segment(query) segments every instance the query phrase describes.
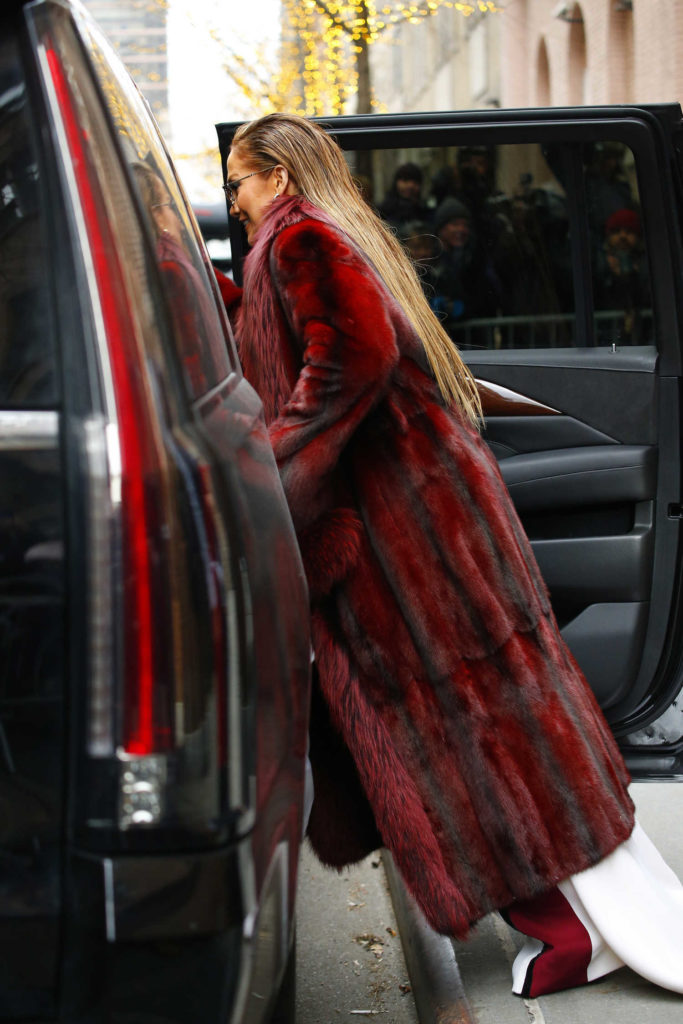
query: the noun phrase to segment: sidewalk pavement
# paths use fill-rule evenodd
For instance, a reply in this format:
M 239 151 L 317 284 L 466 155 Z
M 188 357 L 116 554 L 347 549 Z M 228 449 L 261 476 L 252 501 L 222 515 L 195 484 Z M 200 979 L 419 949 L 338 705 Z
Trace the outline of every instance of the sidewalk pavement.
M 397 1024 L 508 1024 L 682 1024 L 683 996 L 661 990 L 624 968 L 588 986 L 529 1001 L 512 995 L 510 965 L 522 940 L 496 914 L 483 919 L 467 942 L 453 942 L 432 932 L 404 887 L 388 855 L 374 855 L 341 875 L 323 869 L 305 849 L 300 870 L 297 1024 L 344 1024 L 375 1019 Z M 641 825 L 679 876 L 683 879 L 683 783 L 679 782 L 633 784 L 632 791 Z
M 378 852 L 357 865 L 340 873 L 322 867 L 305 843 L 300 864 L 297 908 L 297 1024 L 361 1024 L 372 1020 L 386 1024 L 419 1024 L 382 860 Z

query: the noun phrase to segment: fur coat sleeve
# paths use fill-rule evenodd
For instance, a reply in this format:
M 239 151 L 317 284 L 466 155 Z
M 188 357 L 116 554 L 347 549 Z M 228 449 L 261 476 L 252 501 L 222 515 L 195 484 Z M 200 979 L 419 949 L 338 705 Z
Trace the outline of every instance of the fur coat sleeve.
M 271 249 L 270 263 L 273 279 L 302 367 L 291 396 L 270 428 L 270 435 L 299 540 L 310 587 L 314 594 L 324 593 L 343 577 L 357 554 L 360 523 L 336 477 L 340 461 L 352 435 L 385 393 L 399 358 L 396 336 L 379 280 L 368 276 L 366 263 L 340 236 L 315 220 L 305 220 L 280 232 Z

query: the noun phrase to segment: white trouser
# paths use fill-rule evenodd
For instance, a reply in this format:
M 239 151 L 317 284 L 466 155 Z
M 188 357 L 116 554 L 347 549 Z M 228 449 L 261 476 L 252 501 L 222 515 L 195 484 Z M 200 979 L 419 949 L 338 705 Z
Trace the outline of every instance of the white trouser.
M 632 835 L 611 854 L 592 867 L 565 880 L 556 889 L 533 900 L 512 905 L 503 916 L 528 937 L 513 964 L 513 992 L 532 997 L 596 979 L 624 965 L 661 987 L 683 994 L 683 886 L 637 822 Z

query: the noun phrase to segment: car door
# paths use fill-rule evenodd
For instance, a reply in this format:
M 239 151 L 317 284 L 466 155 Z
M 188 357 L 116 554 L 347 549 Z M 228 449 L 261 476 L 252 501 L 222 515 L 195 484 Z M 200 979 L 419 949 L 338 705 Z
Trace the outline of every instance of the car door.
M 484 435 L 494 451 L 546 579 L 561 630 L 636 770 L 674 772 L 683 726 L 674 699 L 682 686 L 677 650 L 680 522 L 680 233 L 673 153 L 682 114 L 678 105 L 658 107 L 381 115 L 326 119 L 365 195 L 376 208 L 390 210 L 393 226 L 416 261 L 430 302 L 477 377 L 485 408 Z M 390 199 L 397 170 L 407 164 L 419 168 L 420 198 L 402 219 Z M 217 126 L 224 168 L 234 125 Z M 234 224 L 233 255 L 243 242 Z

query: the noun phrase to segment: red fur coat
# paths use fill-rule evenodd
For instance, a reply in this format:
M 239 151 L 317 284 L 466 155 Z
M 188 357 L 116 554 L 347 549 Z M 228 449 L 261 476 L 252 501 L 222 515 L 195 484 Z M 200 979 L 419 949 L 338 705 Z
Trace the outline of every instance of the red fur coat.
M 319 690 L 314 699 L 311 753 L 317 789 L 309 836 L 322 861 L 340 867 L 384 843 L 434 929 L 462 937 L 483 914 L 545 889 L 602 858 L 630 834 L 634 820 L 626 770 L 594 697 L 558 634 L 545 587 L 494 460 L 476 432 L 443 406 L 414 330 L 362 255 L 331 220 L 299 196 L 274 201 L 247 261 L 238 335 L 245 374 L 260 393 L 309 580 Z

